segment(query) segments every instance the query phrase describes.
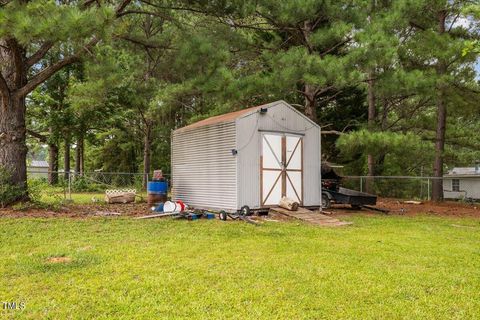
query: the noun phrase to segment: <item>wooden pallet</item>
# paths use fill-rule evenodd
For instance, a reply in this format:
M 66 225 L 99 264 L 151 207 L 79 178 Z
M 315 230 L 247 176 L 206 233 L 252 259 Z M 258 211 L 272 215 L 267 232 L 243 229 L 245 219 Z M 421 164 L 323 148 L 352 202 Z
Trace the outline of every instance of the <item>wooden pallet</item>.
M 349 225 L 353 223 L 351 222 L 340 221 L 339 219 L 330 217 L 321 213 L 317 211 L 312 211 L 305 208 L 300 208 L 296 211 L 290 211 L 286 209 L 279 207 L 270 208 L 269 214 L 271 212 L 281 214 L 313 224 L 317 225 L 328 226 L 338 226 Z

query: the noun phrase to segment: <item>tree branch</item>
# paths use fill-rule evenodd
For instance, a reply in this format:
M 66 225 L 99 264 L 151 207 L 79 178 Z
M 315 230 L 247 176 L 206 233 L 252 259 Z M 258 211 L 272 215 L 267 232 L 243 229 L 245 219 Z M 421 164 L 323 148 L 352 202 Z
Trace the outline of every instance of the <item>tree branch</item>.
M 204 11 L 188 7 L 184 7 L 180 6 L 181 7 L 169 6 L 163 6 L 155 4 L 147 0 L 140 0 L 140 2 L 141 2 L 154 7 L 156 8 L 168 10 L 185 11 L 186 11 L 203 14 L 208 14 L 208 11 Z
M 39 139 L 40 142 L 46 143 L 48 139 L 47 137 L 32 130 L 28 129 L 27 128 L 27 133 L 33 137 Z
M 14 92 L 15 97 L 21 97 L 25 96 L 32 91 L 39 85 L 45 81 L 62 68 L 66 66 L 74 63 L 80 61 L 81 53 L 85 52 L 90 52 L 90 49 L 98 43 L 99 39 L 93 38 L 84 48 L 77 53 L 67 57 L 45 68 L 30 79 L 27 84 L 20 88 Z
M 158 44 L 152 43 L 147 42 L 141 39 L 137 39 L 129 37 L 129 36 L 124 35 L 122 36 L 118 36 L 118 38 L 143 46 L 146 48 L 159 49 L 172 49 L 168 46 Z
M 131 1 L 132 0 L 123 0 L 116 9 L 116 16 L 119 17 L 122 15 L 123 11 L 128 5 Z
M 330 90 L 335 89 L 335 86 L 331 85 L 323 88 L 320 87 L 315 90 L 314 95 L 315 97 L 326 92 Z
M 83 7 L 87 8 L 92 4 L 97 1 L 95 0 L 88 0 L 84 2 Z
M 29 68 L 43 58 L 52 47 L 55 44 L 52 42 L 48 41 L 44 43 L 43 43 L 41 47 L 33 54 L 26 60 L 27 68 Z
M 423 31 L 425 31 L 425 28 L 422 26 L 412 21 L 409 22 L 409 23 L 411 27 L 413 27 L 419 29 Z
M 321 134 L 324 135 L 337 135 L 339 136 L 344 134 L 345 133 L 335 130 L 327 130 L 325 131 L 321 131 Z
M 137 10 L 128 10 L 117 14 L 117 17 L 120 17 L 131 14 L 139 14 L 153 16 L 161 18 L 169 21 L 173 21 L 172 17 L 168 16 L 168 15 L 156 12 L 147 11 Z
M 33 77 L 26 85 L 19 89 L 14 93 L 16 97 L 21 97 L 25 96 L 32 91 L 39 85 L 45 81 L 58 71 L 64 67 L 68 65 L 79 61 L 80 59 L 78 54 L 76 54 L 65 58 L 50 66 L 45 68 Z
M 347 37 L 346 39 L 340 42 L 339 42 L 332 47 L 328 49 L 327 50 L 322 52 L 320 55 L 322 58 L 326 55 L 333 51 L 339 47 L 340 47 L 346 44 L 352 40 L 352 38 L 351 37 Z
M 231 20 L 227 21 L 219 17 L 219 22 L 228 26 L 236 28 L 245 29 L 250 29 L 262 31 L 275 31 L 279 29 L 273 28 L 261 27 L 261 25 L 270 25 L 266 23 L 245 24 L 236 22 L 234 19 L 229 19 Z

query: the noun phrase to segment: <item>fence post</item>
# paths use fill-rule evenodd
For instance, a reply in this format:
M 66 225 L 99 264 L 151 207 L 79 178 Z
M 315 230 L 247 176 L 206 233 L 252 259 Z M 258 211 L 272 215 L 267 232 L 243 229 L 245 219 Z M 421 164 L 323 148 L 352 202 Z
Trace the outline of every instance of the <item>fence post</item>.
M 71 172 L 69 172 L 68 175 L 68 188 L 69 198 L 70 202 L 72 200 L 71 189 Z
M 430 200 L 430 178 L 428 178 L 427 189 L 427 200 Z
M 360 192 L 363 192 L 363 177 L 360 177 Z

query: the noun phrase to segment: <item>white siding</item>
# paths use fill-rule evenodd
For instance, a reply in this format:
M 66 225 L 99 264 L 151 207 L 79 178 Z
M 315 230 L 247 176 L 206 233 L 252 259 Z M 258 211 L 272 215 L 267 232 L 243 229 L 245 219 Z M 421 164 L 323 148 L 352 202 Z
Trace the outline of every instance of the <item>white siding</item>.
M 237 119 L 237 123 L 238 175 L 239 179 L 238 184 L 238 206 L 248 205 L 252 208 L 260 208 L 260 165 L 261 131 L 268 131 L 300 134 L 304 136 L 304 182 L 303 186 L 304 194 L 304 206 L 318 206 L 321 201 L 321 194 L 320 190 L 321 186 L 320 128 L 291 107 L 283 101 L 270 104 L 266 114 L 262 115 L 257 112 Z
M 172 200 L 182 200 L 188 205 L 196 208 L 233 210 L 237 210 L 237 184 L 236 159 L 231 150 L 236 148 L 235 122 L 222 123 L 185 130 L 177 130 L 172 133 Z
M 448 178 L 444 179 L 444 198 L 449 199 L 460 199 L 467 198 L 480 199 L 480 177 L 460 177 L 456 178 Z M 459 192 L 452 191 L 452 179 L 459 179 Z
M 27 166 L 27 174 L 28 178 L 33 178 L 37 179 L 42 178 L 48 178 L 48 167 L 39 167 Z

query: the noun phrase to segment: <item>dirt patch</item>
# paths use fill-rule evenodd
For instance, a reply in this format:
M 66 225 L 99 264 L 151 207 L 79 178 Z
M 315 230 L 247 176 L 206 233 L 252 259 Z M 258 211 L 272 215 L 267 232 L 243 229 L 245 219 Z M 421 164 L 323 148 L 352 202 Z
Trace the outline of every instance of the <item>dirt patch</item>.
M 9 217 L 20 218 L 24 217 L 43 218 L 53 218 L 57 217 L 76 218 L 106 218 L 113 219 L 124 216 L 141 216 L 151 213 L 149 206 L 145 203 L 119 204 L 103 204 L 102 203 L 81 205 L 73 204 L 61 207 L 58 211 L 39 209 L 31 209 L 24 211 L 14 210 L 10 208 L 0 209 L 0 217 Z M 376 207 L 389 210 L 389 215 L 402 215 L 413 216 L 421 214 L 444 216 L 463 217 L 476 217 L 480 218 L 480 204 L 468 204 L 452 201 L 437 203 L 429 201 L 422 201 L 421 204 L 415 204 L 403 203 L 406 200 L 385 198 L 379 198 Z M 356 210 L 344 205 L 333 205 L 333 207 L 326 210 L 333 215 L 349 215 L 361 212 L 365 214 L 380 215 L 384 213 L 368 210 L 369 209 Z M 281 214 L 271 215 L 259 219 L 275 220 L 278 221 L 290 220 L 292 219 Z
M 260 220 L 261 220 L 273 222 L 290 221 L 295 220 L 294 218 L 288 216 L 272 211 L 270 211 L 268 215 L 264 215 L 257 218 Z M 255 218 L 257 217 L 252 217 Z
M 41 209 L 17 210 L 6 208 L 0 209 L 0 217 L 7 217 L 20 218 L 24 217 L 37 218 L 53 218 L 57 217 L 78 218 L 103 217 L 114 218 L 120 216 L 129 216 L 144 215 L 150 212 L 149 206 L 145 203 L 135 203 L 131 204 L 92 204 L 82 205 L 72 204 L 62 207 L 56 211 Z
M 72 260 L 72 258 L 68 257 L 51 257 L 47 259 L 47 263 L 57 264 L 64 263 L 70 263 Z
M 400 215 L 413 216 L 421 214 L 424 215 L 446 216 L 459 217 L 476 217 L 480 218 L 480 204 L 468 204 L 452 201 L 439 202 L 423 201 L 419 204 L 405 203 L 407 200 L 384 198 L 379 198 L 375 207 L 389 210 L 389 215 Z M 355 210 L 343 205 L 335 205 L 331 208 L 327 210 L 335 214 L 344 214 L 348 215 L 354 213 L 358 213 L 360 210 Z M 383 214 L 383 213 L 365 209 L 363 209 L 359 212 L 371 214 Z

